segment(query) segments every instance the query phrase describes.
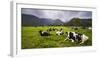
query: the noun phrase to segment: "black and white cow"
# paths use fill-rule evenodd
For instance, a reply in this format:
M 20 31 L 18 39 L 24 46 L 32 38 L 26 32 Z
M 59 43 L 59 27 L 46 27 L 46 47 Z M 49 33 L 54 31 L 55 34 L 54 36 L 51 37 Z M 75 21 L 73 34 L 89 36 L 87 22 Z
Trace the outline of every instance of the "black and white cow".
M 39 32 L 41 36 L 50 36 L 50 32 L 46 31 L 44 31 L 40 30 Z
M 81 44 L 88 40 L 88 36 L 87 36 L 84 34 L 82 34 L 74 32 L 66 32 L 67 34 L 67 36 L 65 40 L 69 39 L 70 40 L 73 42 L 77 41 L 82 43 L 79 44 Z
M 65 40 L 69 39 L 70 40 L 73 42 L 76 40 L 76 35 L 78 35 L 74 32 L 67 32 L 67 36 Z
M 64 33 L 64 31 L 61 27 L 61 29 L 56 31 L 56 35 L 63 35 Z

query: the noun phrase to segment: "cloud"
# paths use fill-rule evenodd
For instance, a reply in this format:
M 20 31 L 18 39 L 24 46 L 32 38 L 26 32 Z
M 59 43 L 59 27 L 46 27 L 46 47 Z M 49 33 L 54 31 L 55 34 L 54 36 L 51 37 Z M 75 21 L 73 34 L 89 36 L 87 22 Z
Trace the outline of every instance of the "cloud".
M 84 18 L 82 19 L 86 18 L 84 19 L 88 18 L 92 18 L 92 12 L 90 11 L 81 11 L 67 10 L 52 10 L 38 9 L 26 8 L 22 8 L 21 12 L 22 11 L 21 13 L 23 14 L 27 14 L 34 15 L 40 18 L 50 18 L 54 20 L 57 19 L 59 19 L 64 22 L 71 20 L 73 17 Z

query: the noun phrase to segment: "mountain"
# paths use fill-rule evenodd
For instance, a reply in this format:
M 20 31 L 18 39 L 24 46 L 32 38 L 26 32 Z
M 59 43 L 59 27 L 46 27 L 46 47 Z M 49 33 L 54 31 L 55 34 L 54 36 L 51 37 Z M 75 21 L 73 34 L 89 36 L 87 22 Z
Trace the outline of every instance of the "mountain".
M 24 14 L 20 15 L 22 16 L 21 20 L 22 18 L 22 26 L 56 26 L 60 25 L 71 26 L 86 26 L 86 27 L 90 26 L 91 28 L 92 24 L 92 19 L 91 18 L 89 19 L 84 19 L 76 18 L 72 18 L 69 22 L 65 22 L 65 23 L 63 22 L 59 19 L 55 19 L 55 20 L 48 18 L 40 18 L 36 16 L 32 15 Z
M 22 16 L 22 26 L 33 26 L 33 25 L 37 26 L 39 22 L 40 22 L 38 17 L 31 15 L 24 14 L 20 15 Z
M 92 27 L 92 19 L 81 19 L 81 22 L 82 26 Z
M 24 14 L 20 15 L 22 16 L 21 20 L 22 18 L 22 26 L 46 26 L 50 25 L 48 26 L 53 25 L 53 26 L 56 25 L 60 25 L 64 23 L 62 21 L 58 19 L 54 20 L 47 18 L 40 18 L 36 16 L 32 15 Z
M 92 26 L 92 19 L 91 18 L 87 19 L 74 18 L 73 17 L 70 21 L 65 23 L 64 25 L 71 26 L 84 26 L 89 27 L 87 26 Z
M 54 25 L 63 25 L 64 24 L 61 20 L 57 19 L 56 19 L 53 24 Z

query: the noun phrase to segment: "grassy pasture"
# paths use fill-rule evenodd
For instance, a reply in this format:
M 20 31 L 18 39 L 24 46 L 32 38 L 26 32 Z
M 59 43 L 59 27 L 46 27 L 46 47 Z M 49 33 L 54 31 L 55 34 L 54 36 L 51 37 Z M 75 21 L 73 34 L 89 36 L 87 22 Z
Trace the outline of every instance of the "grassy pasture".
M 21 48 L 24 49 L 39 48 L 50 48 L 65 47 L 70 47 L 85 46 L 91 46 L 92 44 L 92 30 L 79 28 L 78 30 L 74 30 L 70 27 L 60 26 L 40 26 L 36 27 L 22 27 L 22 29 L 21 33 L 22 31 L 21 40 L 22 41 L 21 44 L 22 45 Z M 66 39 L 66 34 L 58 36 L 58 34 L 57 36 L 55 31 L 51 31 L 50 34 L 51 32 L 51 36 L 40 36 L 39 32 L 37 31 L 42 30 L 46 31 L 48 28 L 57 28 L 58 29 L 63 28 L 64 32 L 73 31 L 74 31 L 87 35 L 89 38 L 90 39 L 83 44 L 78 44 L 80 43 L 76 42 L 73 43 L 69 40 L 64 41 L 65 37 Z

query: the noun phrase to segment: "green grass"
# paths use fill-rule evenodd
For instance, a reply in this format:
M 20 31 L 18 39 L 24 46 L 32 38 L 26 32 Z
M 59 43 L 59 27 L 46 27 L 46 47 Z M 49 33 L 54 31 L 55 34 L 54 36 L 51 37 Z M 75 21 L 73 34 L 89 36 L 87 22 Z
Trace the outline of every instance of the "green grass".
M 87 29 L 83 29 L 81 28 L 77 30 L 73 30 L 71 27 L 57 26 L 46 26 L 42 27 L 41 26 L 37 27 L 22 27 L 22 32 L 21 30 L 22 33 L 21 38 L 22 36 L 21 42 L 22 40 L 21 45 L 22 45 L 21 48 L 24 49 L 39 48 L 50 48 L 65 47 L 70 47 L 85 46 L 91 46 L 92 44 L 92 30 Z M 53 35 L 49 36 L 40 36 L 40 35 L 38 31 L 40 30 L 44 30 L 44 31 L 48 29 L 49 28 L 54 28 L 52 27 L 60 29 L 61 28 L 63 28 L 64 32 L 73 31 L 74 31 L 87 35 L 89 38 L 90 39 L 83 44 L 78 44 L 80 43 L 76 42 L 73 43 L 69 40 L 64 41 L 65 37 L 66 39 L 66 34 L 58 36 L 58 34 L 57 36 L 55 31 L 53 31 L 49 32 Z

